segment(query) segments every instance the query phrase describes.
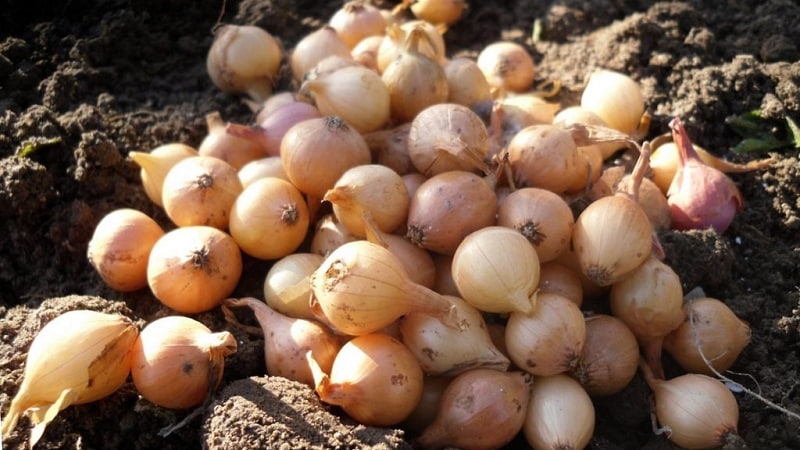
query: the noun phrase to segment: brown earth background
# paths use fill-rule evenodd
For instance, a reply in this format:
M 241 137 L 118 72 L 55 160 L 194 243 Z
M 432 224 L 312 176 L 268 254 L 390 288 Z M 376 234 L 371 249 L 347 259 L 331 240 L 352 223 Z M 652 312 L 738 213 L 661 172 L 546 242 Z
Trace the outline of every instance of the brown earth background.
M 206 74 L 205 59 L 223 3 L 209 0 L 108 0 L 59 2 L 6 0 L 0 10 L 0 319 L 0 413 L 5 414 L 21 380 L 27 348 L 41 326 L 64 310 L 82 308 L 121 312 L 143 324 L 170 312 L 146 291 L 123 295 L 106 287 L 86 261 L 86 247 L 97 222 L 112 209 L 131 206 L 151 215 L 167 229 L 172 227 L 165 214 L 149 201 L 140 185 L 138 167 L 125 156 L 176 140 L 196 147 L 206 134 L 205 114 L 218 110 L 226 121 L 250 123 L 253 113 L 237 98 L 219 92 Z M 665 133 L 668 120 L 679 115 L 696 143 L 717 154 L 740 162 L 771 155 L 776 158 L 770 169 L 732 176 L 743 192 L 746 208 L 723 235 L 702 231 L 661 233 L 668 262 L 680 276 L 686 291 L 700 285 L 709 296 L 721 299 L 752 325 L 753 337 L 729 376 L 791 410 L 800 412 L 800 169 L 797 149 L 788 144 L 787 117 L 800 123 L 800 5 L 792 0 L 655 2 L 639 1 L 524 0 L 513 2 L 472 2 L 465 17 L 445 34 L 449 54 L 475 55 L 485 45 L 500 38 L 527 44 L 538 66 L 538 80 L 559 79 L 564 87 L 557 100 L 566 106 L 576 104 L 588 73 L 599 67 L 625 72 L 641 84 L 653 120 L 649 138 Z M 263 340 L 226 324 L 219 310 L 195 316 L 214 330 L 230 329 L 240 343 L 239 353 L 228 359 L 222 389 L 212 409 L 165 438 L 158 431 L 183 419 L 188 412 L 163 410 L 140 399 L 130 383 L 103 401 L 68 408 L 49 426 L 37 449 L 332 448 L 393 448 L 409 446 L 401 431 L 357 427 L 334 408 L 321 407 L 311 391 L 286 380 L 264 377 Z M 589 449 L 675 448 L 663 436 L 652 435 L 648 406 L 648 391 L 638 376 L 623 393 L 596 401 L 597 427 Z M 342 1 L 227 1 L 222 22 L 259 25 L 279 37 L 290 50 L 300 37 L 326 22 Z M 740 394 L 739 433 L 751 449 L 800 449 L 799 422 L 749 396 Z M 739 154 L 731 151 L 743 138 L 727 120 L 755 110 L 762 112 L 758 128 L 786 144 L 767 153 Z M 262 296 L 261 288 L 269 263 L 245 258 L 245 276 L 235 294 Z M 22 420 L 3 448 L 26 447 L 29 422 Z M 541 24 L 541 39 L 533 43 L 531 35 L 535 20 Z M 665 357 L 668 376 L 681 373 L 677 366 Z M 289 87 L 285 70 L 279 87 Z

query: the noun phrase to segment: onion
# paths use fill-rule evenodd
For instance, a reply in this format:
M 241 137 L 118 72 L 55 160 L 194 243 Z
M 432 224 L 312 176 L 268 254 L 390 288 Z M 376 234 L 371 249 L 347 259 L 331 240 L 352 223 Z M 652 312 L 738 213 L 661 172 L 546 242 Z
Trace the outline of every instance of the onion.
M 466 106 L 450 103 L 441 103 L 426 108 L 413 118 L 408 138 L 408 152 L 412 163 L 417 171 L 428 177 L 449 171 L 486 171 L 485 159 L 489 150 L 488 131 L 480 117 Z
M 390 426 L 403 421 L 416 407 L 421 397 L 423 389 L 423 372 L 414 356 L 401 342 L 390 336 L 379 333 L 372 333 L 354 338 L 346 343 L 337 354 L 328 376 L 317 364 L 311 353 L 307 353 L 314 375 L 316 390 L 322 401 L 331 404 L 341 406 L 346 413 L 361 424 L 373 426 Z
M 645 379 L 653 391 L 655 399 L 655 411 L 658 421 L 662 426 L 659 432 L 666 432 L 669 439 L 676 444 L 686 449 L 707 449 L 719 447 L 738 438 L 737 427 L 739 416 L 739 409 L 736 399 L 729 389 L 720 381 L 706 375 L 690 373 L 666 380 L 656 378 L 647 365 L 643 361 L 640 365 Z
M 683 290 L 679 277 L 669 266 L 651 255 L 644 263 L 624 278 L 612 285 L 609 297 L 609 304 L 613 315 L 621 319 L 629 327 L 636 337 L 649 365 L 657 376 L 663 378 L 663 371 L 661 361 L 662 346 L 665 336 L 677 328 L 683 320 Z
M 487 180 L 471 172 L 459 171 L 448 171 L 433 176 L 420 185 L 410 202 L 407 224 L 408 228 L 407 235 L 411 242 L 423 248 L 442 254 L 453 254 L 463 239 L 472 232 L 487 226 L 494 225 L 497 202 L 493 187 L 494 180 Z
M 337 33 L 345 45 L 352 49 L 363 39 L 370 36 L 383 35 L 385 29 L 387 25 L 382 14 L 378 8 L 361 0 L 349 0 L 339 9 L 333 13 L 328 23 Z
M 512 440 L 522 428 L 530 396 L 530 387 L 533 381 L 531 376 L 523 372 L 503 372 L 491 369 L 473 369 L 457 376 L 446 387 L 442 396 L 436 418 L 414 442 L 416 447 L 426 450 L 454 447 L 465 450 L 492 449 L 501 448 Z
M 51 320 L 38 331 L 27 353 L 22 381 L 2 421 L 1 434 L 4 438 L 13 431 L 21 415 L 28 415 L 33 426 L 29 443 L 31 449 L 44 433 L 46 428 L 59 412 L 73 404 L 82 404 L 96 401 L 113 393 L 125 383 L 131 368 L 131 351 L 139 333 L 134 323 L 124 316 L 87 310 L 74 310 L 62 314 Z
M 580 307 L 583 302 L 583 288 L 580 276 L 575 270 L 557 261 L 549 261 L 540 265 L 539 293 L 552 293 L 557 294 L 570 300 Z
M 265 301 L 268 306 L 278 312 L 290 317 L 306 319 L 316 319 L 309 305 L 309 299 L 311 294 L 310 277 L 323 261 L 323 257 L 314 253 L 292 253 L 279 259 L 272 264 L 266 275 L 263 288 Z
M 230 235 L 213 227 L 203 226 L 187 226 L 175 229 L 167 233 L 156 242 L 149 256 L 147 271 L 148 283 L 152 292 L 162 303 L 178 312 L 190 314 L 206 311 L 215 307 L 235 289 L 242 272 L 242 262 L 240 249 Z
M 584 156 L 577 150 L 577 146 L 570 133 L 557 126 L 543 124 L 529 126 L 519 131 L 510 142 L 508 148 L 508 156 L 515 184 L 524 187 L 537 187 L 549 190 L 556 193 L 575 192 L 583 189 L 588 178 L 588 164 Z
M 496 348 L 489 335 L 487 326 L 479 310 L 457 297 L 448 297 L 456 308 L 459 319 L 459 329 L 447 327 L 434 317 L 425 313 L 413 312 L 406 314 L 400 321 L 400 329 L 403 342 L 415 356 L 426 374 L 437 376 L 454 376 L 471 369 L 484 368 L 506 371 L 511 361 Z
M 388 88 L 390 95 L 391 116 L 396 122 L 401 123 L 413 120 L 419 112 L 432 105 L 444 102 L 448 99 L 448 84 L 444 69 L 438 62 L 420 51 L 421 40 L 427 38 L 427 34 L 420 28 L 415 28 L 410 31 L 405 39 L 401 50 L 392 62 L 384 68 L 381 78 Z
M 464 0 L 420 0 L 410 1 L 406 0 L 402 4 L 411 4 L 410 8 L 413 14 L 419 19 L 436 24 L 444 24 L 449 25 L 458 21 L 462 16 L 467 5 Z
M 586 337 L 586 328 L 582 313 L 575 303 L 556 294 L 545 293 L 539 295 L 533 310 L 527 313 L 516 311 L 510 314 L 506 327 L 505 342 L 511 361 L 518 367 L 534 375 L 548 376 L 572 370 L 578 363 Z
M 235 94 L 245 94 L 259 103 L 269 97 L 272 92 L 274 80 L 277 76 L 283 54 L 283 50 L 279 42 L 267 31 L 252 25 L 228 25 L 221 26 L 217 31 L 207 57 L 207 70 L 214 84 L 224 92 Z
M 637 371 L 639 360 L 639 347 L 635 336 L 624 322 L 613 316 L 602 314 L 586 317 L 586 340 L 577 365 L 569 372 L 586 390 L 592 396 L 608 396 L 621 391 L 630 383 Z
M 421 20 L 413 20 L 398 24 L 389 24 L 386 29 L 386 35 L 381 45 L 378 50 L 377 59 L 377 65 L 379 73 L 382 73 L 391 62 L 395 60 L 397 56 L 403 48 L 403 44 L 408 35 L 413 29 L 420 28 L 427 34 L 428 38 L 422 41 L 422 44 L 418 50 L 422 53 L 443 65 L 445 60 L 446 53 L 445 48 L 445 43 L 439 28 L 429 22 Z
M 236 169 L 225 161 L 211 156 L 194 156 L 176 163 L 165 178 L 162 188 L 162 197 L 164 209 L 169 217 L 177 226 L 204 225 L 224 230 L 228 228 L 231 208 L 243 189 Z
M 304 81 L 299 90 L 299 96 L 311 98 L 321 113 L 327 116 L 339 116 L 349 125 L 362 133 L 373 131 L 381 128 L 389 122 L 391 111 L 390 91 L 379 75 L 370 69 L 359 66 L 352 66 L 340 69 L 324 77 Z
M 536 74 L 535 65 L 531 56 L 527 49 L 521 45 L 510 41 L 498 41 L 485 46 L 480 52 L 477 58 L 477 63 L 491 86 L 502 93 L 507 91 L 516 92 L 523 92 L 528 90 L 532 85 Z
M 267 374 L 274 376 L 280 376 L 315 387 L 314 378 L 306 354 L 309 352 L 322 370 L 328 373 L 341 346 L 339 338 L 333 334 L 331 330 L 318 322 L 286 316 L 274 310 L 258 299 L 251 297 L 236 299 L 226 299 L 222 307 L 249 307 L 254 313 L 264 335 L 264 352 Z
M 213 156 L 226 162 L 237 170 L 249 162 L 267 155 L 266 151 L 259 143 L 245 137 L 226 132 L 227 127 L 243 127 L 245 126 L 231 123 L 226 124 L 219 113 L 215 111 L 205 115 L 208 132 L 198 148 L 198 154 L 204 156 Z
M 400 175 L 405 175 L 411 173 L 416 173 L 409 155 L 408 142 L 409 133 L 412 123 L 408 122 L 392 128 L 374 131 L 363 135 L 372 153 L 374 162 L 387 166 L 392 169 Z
M 712 368 L 718 372 L 725 371 L 733 365 L 741 352 L 750 343 L 751 331 L 749 325 L 738 317 L 726 304 L 716 298 L 702 297 L 687 301 L 683 307 L 685 319 L 681 325 L 666 336 L 664 340 L 664 348 L 686 371 L 709 375 L 713 374 Z
M 282 141 L 280 154 L 285 172 L 293 184 L 302 192 L 310 196 L 309 205 L 322 199 L 325 194 L 336 182 L 345 171 L 355 166 L 369 163 L 371 159 L 369 148 L 361 135 L 341 118 L 334 116 L 328 116 L 321 118 L 311 119 L 298 123 L 288 130 Z M 320 149 L 324 149 L 324 153 L 320 154 Z
M 465 57 L 456 57 L 448 60 L 444 67 L 446 77 L 448 84 L 448 102 L 462 105 L 470 108 L 479 103 L 492 100 L 490 85 L 483 73 L 473 59 Z
M 722 172 L 704 163 L 697 154 L 680 120 L 676 118 L 669 123 L 673 133 L 673 139 L 679 149 L 679 165 L 666 196 L 670 207 L 673 228 L 681 230 L 712 228 L 719 233 L 723 233 L 733 220 L 735 213 L 743 209 L 744 205 L 742 195 L 731 179 Z
M 162 188 L 164 179 L 171 168 L 178 162 L 191 156 L 198 156 L 198 151 L 187 145 L 179 143 L 169 143 L 154 148 L 150 153 L 133 151 L 129 152 L 129 157 L 141 167 L 140 175 L 143 187 L 148 198 L 155 204 L 159 206 L 163 206 L 162 197 Z
M 247 142 L 252 146 L 259 149 L 259 155 L 279 156 L 281 141 L 289 129 L 296 124 L 305 120 L 322 117 L 316 107 L 305 102 L 293 101 L 280 106 L 264 118 L 255 126 L 251 126 L 229 123 L 225 129 L 228 134 Z
M 536 378 L 531 389 L 531 397 L 528 403 L 523 432 L 528 443 L 536 450 L 581 449 L 586 448 L 593 434 L 595 426 L 595 409 L 590 397 L 579 383 L 564 374 Z
M 319 316 L 324 316 L 331 325 L 341 332 L 350 335 L 362 335 L 377 331 L 389 325 L 401 316 L 413 311 L 426 312 L 440 319 L 449 326 L 457 326 L 457 317 L 453 304 L 446 298 L 425 287 L 411 281 L 397 257 L 384 247 L 367 241 L 358 240 L 343 244 L 329 255 L 311 276 L 312 296 L 312 310 Z
M 452 264 L 452 277 L 462 297 L 473 306 L 482 311 L 495 313 L 530 312 L 536 304 L 536 291 L 539 281 L 539 260 L 536 252 L 523 236 L 515 231 L 505 227 L 488 226 L 471 233 L 460 243 L 454 254 Z
M 580 106 L 596 114 L 610 127 L 619 131 L 636 137 L 640 134 L 638 129 L 645 110 L 645 102 L 638 83 L 625 74 L 608 70 L 599 70 L 591 73 L 581 96 Z
M 300 83 L 304 78 L 305 74 L 312 69 L 323 59 L 331 55 L 336 55 L 348 58 L 350 57 L 350 49 L 339 36 L 337 32 L 333 27 L 327 25 L 311 32 L 300 39 L 294 48 L 290 56 L 289 61 L 294 80 Z
M 310 252 L 326 257 L 334 250 L 346 242 L 357 240 L 357 238 L 353 235 L 340 223 L 336 219 L 334 215 L 331 213 L 323 216 L 317 221 L 310 245 Z
M 214 333 L 201 323 L 193 319 L 182 316 L 167 316 L 149 323 L 141 332 L 132 350 L 131 375 L 133 383 L 137 390 L 146 400 L 163 407 L 173 409 L 184 409 L 199 405 L 220 385 L 224 368 L 224 358 L 236 352 L 237 344 L 232 334 L 226 331 Z
M 359 238 L 367 237 L 364 221 L 364 213 L 368 214 L 379 230 L 386 232 L 392 232 L 401 226 L 406 222 L 410 200 L 403 180 L 396 172 L 385 166 L 377 164 L 366 164 L 353 167 L 343 173 L 332 188 L 327 191 L 323 199 L 333 204 L 333 212 L 339 222 L 344 225 L 351 234 Z
M 121 292 L 131 292 L 147 287 L 147 265 L 150 252 L 157 241 L 164 235 L 164 231 L 157 222 L 141 211 L 128 208 L 121 208 L 106 214 L 97 225 L 87 247 L 87 256 L 90 263 L 109 287 Z
M 497 213 L 497 225 L 503 226 L 516 230 L 524 236 L 536 250 L 540 262 L 547 262 L 555 259 L 569 246 L 572 237 L 575 220 L 571 209 L 564 199 L 558 195 L 548 190 L 537 188 L 523 188 L 512 192 L 500 203 Z
M 230 212 L 230 234 L 242 251 L 257 258 L 267 260 L 280 258 L 293 252 L 302 244 L 308 231 L 310 216 L 307 204 L 299 190 L 290 182 L 277 178 L 265 178 L 254 182 L 238 196 Z
M 283 168 L 282 162 L 279 156 L 270 156 L 252 161 L 246 164 L 238 171 L 238 175 L 244 189 L 245 189 L 251 184 L 259 179 L 271 177 L 278 178 L 289 181 L 288 177 Z

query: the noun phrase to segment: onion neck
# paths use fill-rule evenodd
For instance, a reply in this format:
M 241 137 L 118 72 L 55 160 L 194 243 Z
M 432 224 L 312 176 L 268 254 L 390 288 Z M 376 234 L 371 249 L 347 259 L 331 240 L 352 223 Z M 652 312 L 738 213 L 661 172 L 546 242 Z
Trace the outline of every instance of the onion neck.
M 431 315 L 440 321 L 446 326 L 458 330 L 463 330 L 462 319 L 458 313 L 456 305 L 444 296 L 426 287 L 406 279 L 405 290 L 408 301 L 409 312 L 420 312 Z

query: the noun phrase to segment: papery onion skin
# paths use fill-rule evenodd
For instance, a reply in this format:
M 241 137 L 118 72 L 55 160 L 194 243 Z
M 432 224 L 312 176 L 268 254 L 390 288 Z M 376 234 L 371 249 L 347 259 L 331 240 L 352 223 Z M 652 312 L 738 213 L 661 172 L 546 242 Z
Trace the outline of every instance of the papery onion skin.
M 45 324 L 33 339 L 27 354 L 22 382 L 2 420 L 1 433 L 2 437 L 8 436 L 16 426 L 20 415 L 28 414 L 33 425 L 29 443 L 32 448 L 43 434 L 47 426 L 60 411 L 73 404 L 82 404 L 92 402 L 110 395 L 125 383 L 131 368 L 132 349 L 139 333 L 134 323 L 125 316 L 88 310 L 74 310 L 62 314 Z

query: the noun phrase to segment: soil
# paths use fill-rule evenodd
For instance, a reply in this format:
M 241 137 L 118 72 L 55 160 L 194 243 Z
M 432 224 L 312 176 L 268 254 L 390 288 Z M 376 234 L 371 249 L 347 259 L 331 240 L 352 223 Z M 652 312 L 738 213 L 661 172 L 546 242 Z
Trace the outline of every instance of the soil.
M 132 150 L 146 151 L 172 141 L 197 146 L 206 134 L 205 114 L 218 110 L 227 121 L 249 123 L 254 115 L 239 98 L 219 92 L 206 74 L 205 59 L 217 20 L 229 23 L 260 25 L 281 38 L 285 49 L 329 18 L 342 2 L 313 0 L 171 1 L 79 0 L 54 4 L 40 0 L 10 0 L 0 12 L 0 309 L 0 413 L 4 414 L 21 381 L 27 348 L 41 326 L 64 310 L 83 308 L 124 313 L 141 324 L 170 313 L 146 290 L 125 295 L 106 287 L 86 260 L 86 247 L 96 224 L 108 211 L 123 207 L 137 208 L 171 229 L 169 218 L 144 195 L 137 166 L 125 156 Z M 589 72 L 602 67 L 627 73 L 641 84 L 652 119 L 648 139 L 664 133 L 671 117 L 681 117 L 696 143 L 722 157 L 741 162 L 771 156 L 775 161 L 766 169 L 732 176 L 744 196 L 745 207 L 725 233 L 668 231 L 660 234 L 668 262 L 680 276 L 687 292 L 695 286 L 724 301 L 752 326 L 752 340 L 728 375 L 790 411 L 800 412 L 800 170 L 797 147 L 791 145 L 786 119 L 800 120 L 800 5 L 790 0 L 751 0 L 667 2 L 638 1 L 528 0 L 513 2 L 471 2 L 467 15 L 445 33 L 449 53 L 475 56 L 484 45 L 503 38 L 527 45 L 537 64 L 539 81 L 559 80 L 563 86 L 557 100 L 563 105 L 576 104 Z M 101 401 L 67 408 L 58 415 L 37 446 L 41 449 L 330 448 L 408 448 L 412 437 L 401 430 L 368 428 L 355 424 L 335 408 L 322 405 L 307 387 L 264 375 L 263 340 L 225 322 L 217 310 L 194 316 L 215 330 L 228 329 L 236 335 L 240 350 L 227 360 L 221 391 L 200 415 L 163 438 L 159 431 L 184 419 L 190 411 L 169 411 L 140 399 L 131 383 Z M 649 392 L 639 376 L 620 394 L 596 401 L 597 423 L 589 449 L 673 448 L 665 436 L 652 433 L 649 412 Z M 737 394 L 741 409 L 738 431 L 747 447 L 755 449 L 800 449 L 799 422 L 747 394 Z M 784 143 L 766 152 L 741 154 L 732 149 L 743 140 L 728 120 L 758 110 L 760 130 Z M 269 263 L 245 258 L 245 274 L 235 294 L 262 297 L 261 284 Z M 4 448 L 26 448 L 30 425 L 26 418 L 3 441 Z M 665 356 L 668 377 L 681 370 Z M 289 88 L 289 77 L 284 69 L 278 87 Z M 519 437 L 511 447 L 525 444 Z

